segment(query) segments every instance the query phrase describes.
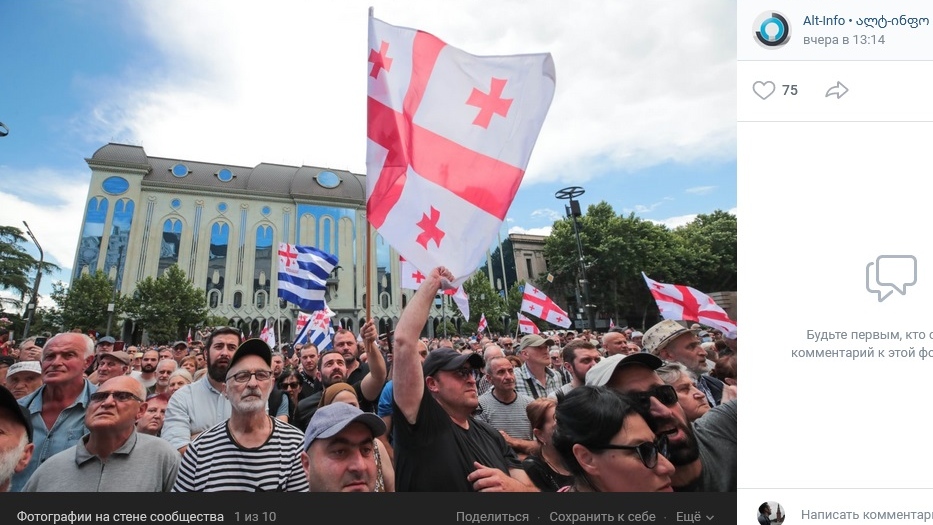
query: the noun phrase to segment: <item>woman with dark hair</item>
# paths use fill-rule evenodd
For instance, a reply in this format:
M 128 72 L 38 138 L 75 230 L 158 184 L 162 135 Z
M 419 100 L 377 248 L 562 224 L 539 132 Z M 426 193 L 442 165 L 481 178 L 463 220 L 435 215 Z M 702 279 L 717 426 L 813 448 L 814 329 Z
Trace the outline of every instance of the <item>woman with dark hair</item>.
M 570 486 L 562 487 L 560 491 L 624 492 L 641 492 L 672 491 L 671 476 L 675 468 L 663 454 L 666 448 L 666 436 L 656 437 L 632 401 L 621 393 L 604 387 L 580 386 L 571 391 L 558 405 L 556 411 L 556 427 L 552 437 L 553 444 L 574 480 Z
M 552 436 L 556 423 L 555 414 L 557 402 L 554 398 L 542 397 L 535 400 L 526 407 L 526 412 L 532 427 L 533 437 L 539 445 L 538 450 L 527 457 L 522 462 L 522 467 L 538 489 L 544 492 L 554 492 L 573 483 L 573 479 L 562 463 L 561 457 L 553 445 Z

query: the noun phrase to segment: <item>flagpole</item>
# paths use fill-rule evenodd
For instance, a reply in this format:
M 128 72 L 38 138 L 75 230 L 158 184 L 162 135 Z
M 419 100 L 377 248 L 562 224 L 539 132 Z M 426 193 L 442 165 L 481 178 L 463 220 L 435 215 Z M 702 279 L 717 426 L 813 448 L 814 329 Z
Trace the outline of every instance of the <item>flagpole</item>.
M 366 315 L 365 320 L 369 322 L 370 313 L 370 309 L 369 305 L 373 302 L 372 291 L 372 269 L 369 265 L 370 261 L 372 261 L 373 239 L 373 226 L 369 221 L 369 216 L 366 219 L 366 299 Z M 372 7 L 370 7 L 370 12 L 372 12 Z M 359 329 L 363 329 L 362 325 Z

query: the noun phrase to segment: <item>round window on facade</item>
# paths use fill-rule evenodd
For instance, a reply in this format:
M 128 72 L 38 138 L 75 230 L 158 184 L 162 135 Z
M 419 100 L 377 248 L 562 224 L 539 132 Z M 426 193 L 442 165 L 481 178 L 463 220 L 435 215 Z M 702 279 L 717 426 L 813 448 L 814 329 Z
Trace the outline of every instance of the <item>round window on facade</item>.
M 321 186 L 329 189 L 337 187 L 341 183 L 341 179 L 335 173 L 328 171 L 323 171 L 316 175 L 315 178 L 316 182 Z
M 220 203 L 219 203 L 217 207 L 218 211 L 222 213 L 228 210 L 228 206 L 226 203 L 222 202 Z
M 187 176 L 190 172 L 187 166 L 183 164 L 179 163 L 169 169 L 173 176 L 181 178 Z
M 180 199 L 179 199 L 176 198 L 171 201 L 171 207 L 174 209 L 176 209 L 180 207 L 181 203 Z
M 223 168 L 216 173 L 217 178 L 222 182 L 230 182 L 235 176 L 231 170 L 226 168 Z

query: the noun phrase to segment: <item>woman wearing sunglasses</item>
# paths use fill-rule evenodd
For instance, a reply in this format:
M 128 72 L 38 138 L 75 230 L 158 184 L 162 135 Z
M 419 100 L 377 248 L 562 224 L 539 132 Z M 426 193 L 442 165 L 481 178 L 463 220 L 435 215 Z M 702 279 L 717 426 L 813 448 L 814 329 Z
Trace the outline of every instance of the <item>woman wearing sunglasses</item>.
M 573 483 L 560 491 L 615 492 L 643 492 L 672 491 L 671 478 L 674 468 L 663 454 L 666 448 L 666 436 L 656 437 L 642 415 L 638 413 L 633 400 L 615 391 L 604 387 L 582 386 L 573 390 L 559 402 L 556 411 L 557 425 L 552 437 L 553 444 L 573 478 Z

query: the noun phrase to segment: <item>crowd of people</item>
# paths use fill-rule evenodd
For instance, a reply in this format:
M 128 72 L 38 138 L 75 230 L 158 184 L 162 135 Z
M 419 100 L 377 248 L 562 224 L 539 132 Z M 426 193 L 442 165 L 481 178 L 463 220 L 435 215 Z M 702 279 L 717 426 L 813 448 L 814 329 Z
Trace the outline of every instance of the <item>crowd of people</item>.
M 219 327 L 190 342 L 179 341 L 169 346 L 121 347 L 112 337 L 95 338 L 79 331 L 30 338 L 11 346 L 0 367 L 0 491 L 55 492 L 86 491 L 192 492 L 197 491 L 466 491 L 559 492 L 736 491 L 737 343 L 712 329 L 665 319 L 642 332 L 622 326 L 605 333 L 567 330 L 521 336 L 426 338 L 422 336 L 435 295 L 454 278 L 443 267 L 432 270 L 403 312 L 392 334 L 379 334 L 372 319 L 357 334 L 341 328 L 334 334 L 332 348 L 320 349 L 311 343 L 273 349 L 259 339 L 245 339 L 235 327 Z

